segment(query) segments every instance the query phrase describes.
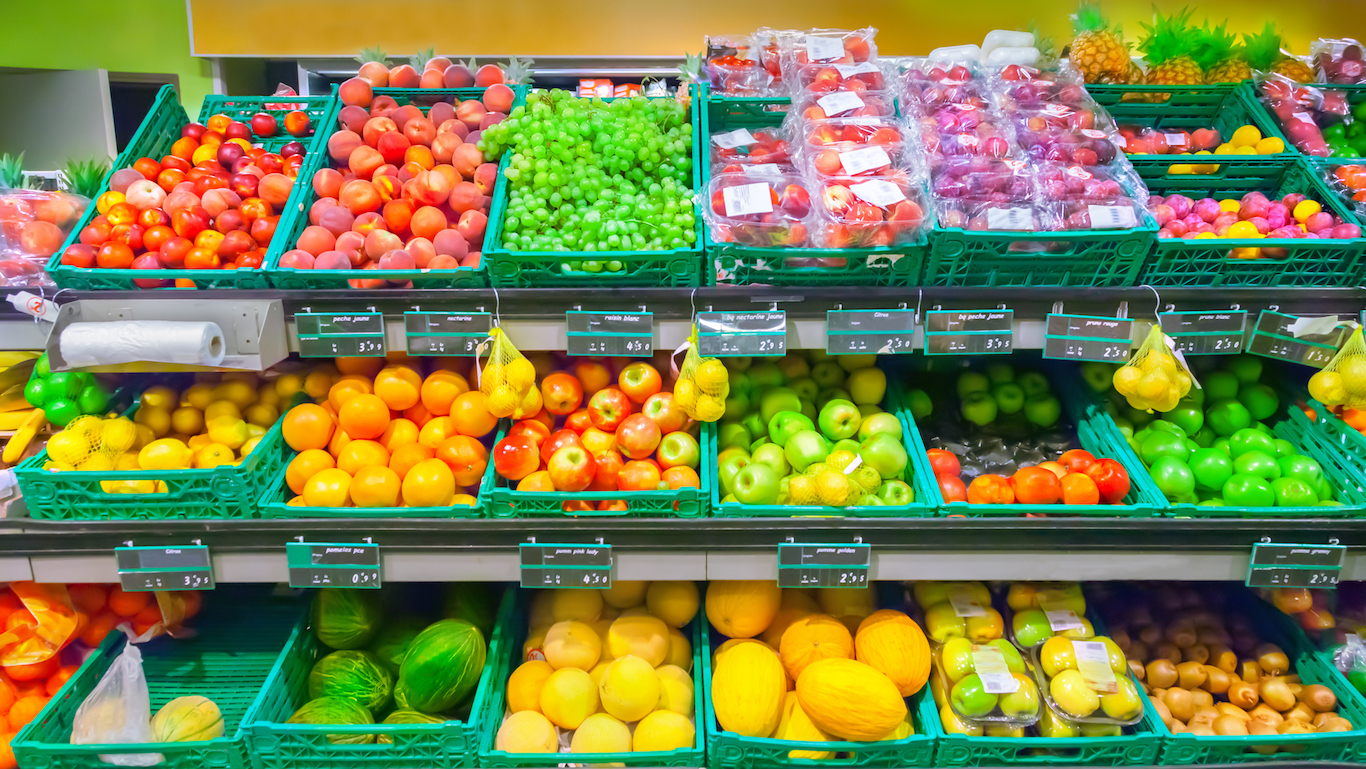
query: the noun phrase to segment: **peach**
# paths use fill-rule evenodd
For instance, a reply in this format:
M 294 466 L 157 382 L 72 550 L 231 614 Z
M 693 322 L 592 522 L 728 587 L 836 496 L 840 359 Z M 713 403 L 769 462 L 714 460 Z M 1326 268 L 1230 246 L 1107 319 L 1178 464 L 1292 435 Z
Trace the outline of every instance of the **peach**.
M 331 208 L 340 206 L 338 202 L 335 198 L 320 198 L 311 205 L 309 212 L 309 220 L 310 224 L 317 225 L 321 223 L 322 215 Z
M 442 71 L 435 69 L 426 69 L 420 77 L 419 84 L 419 88 L 428 89 L 442 88 L 444 84 Z
M 458 261 L 453 257 L 446 255 L 438 255 L 431 259 L 426 268 L 432 270 L 458 269 L 460 265 Z
M 337 170 L 330 168 L 323 168 L 316 172 L 312 180 L 313 189 L 318 196 L 336 198 L 339 193 L 342 181 L 342 176 Z
M 338 116 L 339 121 L 342 127 L 355 133 L 359 134 L 371 116 L 367 109 L 357 106 L 346 106 L 341 109 Z
M 489 112 L 495 112 L 506 113 L 511 111 L 514 98 L 514 93 L 512 89 L 503 83 L 499 82 L 488 87 L 483 94 L 482 103 Z
M 316 225 L 310 225 L 304 229 L 299 238 L 297 248 L 308 252 L 316 257 L 325 251 L 332 250 L 336 243 L 336 236 L 326 228 Z
M 425 268 L 431 260 L 436 255 L 434 247 L 431 241 L 426 238 L 420 237 L 413 237 L 405 244 L 404 248 L 413 258 L 418 268 Z
M 482 133 L 482 130 L 472 130 L 465 138 L 466 143 L 477 144 Z
M 371 117 L 365 124 L 362 130 L 361 135 L 365 143 L 376 148 L 381 134 L 386 132 L 397 131 L 397 125 L 390 117 Z
M 317 224 L 337 236 L 351 229 L 355 217 L 348 209 L 334 203 L 334 205 L 324 210 L 321 215 Z
M 487 64 L 480 67 L 475 74 L 474 85 L 477 87 L 488 87 L 497 84 L 501 84 L 505 82 L 505 76 L 503 70 L 498 66 L 494 64 Z
M 293 180 L 283 174 L 273 173 L 265 175 L 261 178 L 258 185 L 257 196 L 269 203 L 278 210 L 282 208 L 288 200 L 293 187 Z
M 383 158 L 386 163 L 394 164 L 402 162 L 404 155 L 411 144 L 407 138 L 400 132 L 396 131 L 387 131 L 378 135 L 375 147 Z
M 335 249 L 345 254 L 354 266 L 358 266 L 364 262 L 363 248 L 365 235 L 352 231 L 338 236 Z
M 373 93 L 371 83 L 358 77 L 354 77 L 342 83 L 338 92 L 344 105 L 351 106 L 367 107 L 371 105 L 373 98 Z
M 365 212 L 356 217 L 352 224 L 351 231 L 365 235 L 374 229 L 389 229 L 385 220 L 381 213 L 377 212 Z
M 435 166 L 435 159 L 431 150 L 426 146 L 419 144 L 414 144 L 405 152 L 404 161 L 404 168 L 409 170 L 410 174 L 415 175 L 422 170 L 427 170 Z
M 341 189 L 339 201 L 350 210 L 353 214 L 358 215 L 365 212 L 378 211 L 382 204 L 380 197 L 373 184 L 363 179 L 356 179 L 346 183 Z
M 315 261 L 315 257 L 311 254 L 301 249 L 293 249 L 283 254 L 280 258 L 279 267 L 287 269 L 309 269 L 313 268 Z
M 472 178 L 476 170 L 484 161 L 483 153 L 473 144 L 463 143 L 454 149 L 451 164 L 462 178 Z
M 225 211 L 229 209 L 235 209 L 241 202 L 240 196 L 235 192 L 225 188 L 215 188 L 206 191 L 202 197 L 200 203 L 210 216 L 216 218 Z M 168 204 L 170 195 L 162 201 L 163 209 L 169 215 L 173 213 Z
M 226 233 L 223 240 L 217 248 L 217 253 L 221 256 L 231 259 L 256 247 L 256 241 L 245 230 L 235 229 Z
M 402 128 L 404 134 L 412 144 L 430 145 L 436 134 L 436 125 L 427 118 L 419 116 L 410 120 Z
M 462 138 L 457 134 L 449 132 L 436 134 L 431 144 L 431 153 L 435 161 L 441 163 L 450 163 L 455 150 L 463 143 Z
M 401 191 L 402 183 L 399 176 L 395 174 L 387 173 L 382 175 L 377 175 L 372 181 L 381 200 L 385 202 L 397 199 L 401 196 Z
M 329 250 L 319 255 L 315 260 L 313 264 L 313 269 L 334 270 L 347 270 L 352 269 L 353 265 L 347 255 L 339 251 L 333 250 Z
M 386 95 L 383 95 L 375 97 L 370 107 L 370 113 L 371 117 L 389 117 L 399 106 L 397 102 L 393 97 Z
M 433 170 L 421 172 L 414 179 L 414 198 L 416 202 L 429 206 L 439 205 L 447 200 L 452 191 L 453 186 L 448 177 L 438 169 L 450 166 L 436 166 Z
M 482 256 L 481 252 L 471 252 L 466 258 L 461 261 L 461 267 L 477 269 L 481 267 Z
M 497 164 L 485 162 L 476 168 L 472 178 L 473 182 L 484 195 L 491 196 L 497 177 Z
M 421 117 L 422 113 L 420 109 L 412 104 L 401 106 L 393 112 L 390 117 L 401 131 L 407 121 L 415 117 Z
M 407 251 L 400 249 L 396 249 L 390 251 L 383 255 L 379 261 L 379 269 L 390 270 L 411 270 L 417 268 L 415 260 Z
M 462 102 L 456 109 L 456 118 L 464 123 L 469 129 L 473 130 L 477 128 L 487 111 L 483 105 L 478 101 L 472 99 Z
M 465 238 L 467 242 L 482 244 L 488 219 L 482 211 L 476 210 L 470 210 L 463 213 L 458 221 L 456 228 Z
M 402 248 L 402 241 L 398 236 L 384 230 L 374 229 L 365 238 L 364 252 L 370 259 L 376 259 L 391 250 Z
M 368 145 L 361 145 L 354 150 L 347 161 L 348 166 L 356 175 L 360 179 L 369 180 L 380 166 L 384 164 L 383 155 L 373 147 Z
M 468 67 L 463 64 L 455 63 L 446 68 L 443 73 L 443 83 L 446 88 L 463 88 L 472 87 L 475 83 L 475 77 Z
M 471 182 L 462 182 L 454 186 L 450 192 L 449 201 L 452 210 L 462 214 L 467 211 L 480 207 L 484 204 L 484 197 L 477 187 Z
M 836 175 L 843 169 L 839 159 L 839 153 L 831 150 L 822 150 L 815 155 L 814 164 L 817 172 L 826 175 Z
M 410 227 L 414 236 L 428 238 L 432 238 L 439 232 L 447 227 L 448 223 L 447 219 L 441 211 L 432 206 L 424 206 L 413 212 L 410 223 Z
M 436 255 L 453 257 L 457 260 L 464 258 L 469 251 L 468 242 L 461 233 L 454 229 L 448 229 L 438 232 L 432 240 Z
M 356 76 L 368 82 L 374 87 L 386 87 L 388 84 L 388 69 L 383 62 L 371 61 L 362 64 Z
M 445 69 L 452 65 L 452 61 L 449 57 L 443 56 L 434 56 L 425 63 L 424 70 L 430 70 L 434 69 L 443 73 Z
M 455 118 L 452 118 L 438 124 L 438 135 L 445 133 L 453 133 L 460 137 L 463 142 L 468 135 L 470 128 L 465 123 Z
M 327 144 L 329 155 L 332 160 L 341 163 L 347 161 L 352 151 L 364 143 L 362 137 L 355 132 L 348 130 L 341 130 L 329 137 Z
M 398 199 L 387 202 L 383 210 L 383 220 L 385 228 L 393 232 L 402 232 L 408 229 L 414 213 L 414 205 L 406 199 Z
M 450 183 L 453 186 L 464 179 L 450 164 L 439 164 L 432 169 L 433 172 L 442 174 Z
M 454 119 L 455 115 L 454 106 L 449 103 L 444 101 L 433 104 L 429 111 L 427 117 L 435 126 L 439 126 L 443 123 L 448 120 Z
M 401 64 L 394 67 L 389 70 L 389 81 L 390 87 L 399 88 L 417 88 L 420 84 L 420 75 L 410 64 Z

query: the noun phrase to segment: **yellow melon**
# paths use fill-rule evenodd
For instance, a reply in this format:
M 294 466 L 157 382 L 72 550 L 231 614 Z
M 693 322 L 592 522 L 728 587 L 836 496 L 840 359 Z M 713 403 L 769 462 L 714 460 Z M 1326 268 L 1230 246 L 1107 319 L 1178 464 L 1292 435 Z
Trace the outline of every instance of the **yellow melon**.
M 804 608 L 781 607 L 768 628 L 764 630 L 760 637 L 765 643 L 775 647 L 779 646 L 783 634 L 792 623 L 808 615 L 819 613 L 818 609 L 809 611 Z
M 784 739 L 790 720 L 792 712 L 797 702 L 797 697 L 795 691 L 788 691 L 785 695 L 779 723 L 772 736 L 773 739 Z
M 821 614 L 814 614 L 799 619 L 791 623 L 780 639 L 779 654 L 787 671 L 794 680 L 798 680 L 803 670 L 812 663 L 821 659 L 834 658 L 850 659 L 855 655 L 853 639 L 844 624 L 832 617 Z
M 769 647 L 757 642 L 739 643 L 718 657 L 717 665 L 712 677 L 711 696 L 716 717 L 722 729 L 751 737 L 768 737 L 776 728 L 781 717 L 786 690 L 786 675 L 778 656 Z
M 792 709 L 783 739 L 800 742 L 833 742 L 833 738 L 818 728 L 804 711 L 798 698 Z M 826 751 L 793 750 L 788 753 L 788 757 L 794 759 L 800 759 L 823 760 L 833 758 L 835 753 Z
M 220 738 L 225 732 L 223 717 L 217 704 L 202 696 L 193 695 L 172 699 L 153 716 L 150 723 L 151 731 L 156 742 L 176 742 L 205 741 Z
M 654 752 L 669 751 L 692 746 L 695 738 L 695 726 L 689 718 L 669 710 L 658 710 L 647 715 L 636 725 L 632 742 L 633 752 Z
M 541 660 L 531 660 L 520 665 L 509 677 L 506 689 L 508 708 L 513 713 L 529 710 L 540 712 L 540 694 L 545 681 L 555 670 L 548 662 Z
M 628 654 L 612 661 L 602 674 L 599 686 L 599 698 L 605 711 L 624 722 L 636 722 L 658 707 L 661 690 L 660 679 L 653 666 L 642 658 Z
M 662 620 L 650 615 L 619 617 L 611 624 L 607 638 L 607 644 L 613 659 L 629 655 L 642 658 L 653 667 L 663 663 L 668 654 L 670 645 L 668 627 Z
M 499 728 L 496 739 L 496 750 L 512 753 L 551 753 L 558 752 L 558 738 L 555 727 L 541 712 L 528 710 L 515 713 L 508 717 Z
M 542 648 L 547 662 L 556 669 L 573 667 L 586 671 L 592 669 L 599 659 L 602 645 L 601 641 L 591 625 L 575 621 L 563 621 L 551 626 L 547 632 Z
M 730 580 L 726 581 L 713 581 L 708 585 L 705 602 L 707 619 L 719 632 L 730 638 L 751 638 L 760 634 L 771 624 L 780 607 L 781 593 L 775 582 L 768 580 Z
M 680 628 L 688 624 L 696 614 L 699 606 L 699 596 L 696 583 L 689 581 L 654 581 L 649 584 L 645 599 L 649 612 L 671 626 Z
M 848 616 L 866 617 L 876 609 L 876 594 L 872 584 L 865 588 L 818 588 L 817 599 L 822 611 L 834 617 L 841 618 Z
M 623 753 L 632 751 L 630 730 L 624 723 L 607 713 L 595 713 L 584 720 L 577 729 L 571 741 L 570 751 L 574 753 Z
M 783 588 L 780 609 L 798 609 L 810 613 L 820 613 L 821 609 L 816 600 L 814 590 L 807 588 Z
M 558 670 L 546 679 L 541 691 L 540 701 L 541 711 L 548 719 L 563 729 L 575 729 L 590 715 L 597 712 L 599 704 L 598 690 L 588 673 L 580 669 L 567 667 Z
M 603 591 L 582 589 L 561 588 L 550 591 L 549 610 L 552 621 L 556 623 L 569 620 L 591 623 L 598 619 L 603 609 Z
M 619 609 L 624 609 L 644 603 L 646 592 L 650 583 L 646 581 L 614 581 L 611 587 L 604 590 L 602 596 L 607 606 Z
M 803 672 L 796 685 L 799 704 L 814 724 L 824 732 L 849 741 L 875 741 L 892 731 L 907 714 L 905 702 L 890 679 L 869 665 L 855 660 L 830 658 L 813 662 Z
M 655 670 L 660 682 L 660 694 L 656 709 L 673 711 L 691 717 L 695 711 L 695 691 L 693 679 L 682 669 L 674 665 L 663 665 Z
M 860 625 L 854 639 L 856 659 L 869 665 L 886 675 L 896 686 L 901 696 L 908 697 L 924 687 L 930 672 L 930 652 L 928 642 L 920 626 L 903 612 L 892 610 L 879 610 L 865 618 Z
M 692 671 L 693 661 L 692 646 L 687 636 L 676 628 L 669 627 L 669 649 L 664 663 L 677 666 L 688 672 Z

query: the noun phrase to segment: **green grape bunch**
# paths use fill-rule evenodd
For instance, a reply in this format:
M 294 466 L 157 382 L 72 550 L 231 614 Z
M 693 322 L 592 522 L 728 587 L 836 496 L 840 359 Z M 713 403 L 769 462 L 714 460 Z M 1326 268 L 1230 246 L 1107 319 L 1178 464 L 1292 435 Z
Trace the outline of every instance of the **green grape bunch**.
M 510 196 L 502 227 L 503 246 L 515 252 L 597 252 L 650 251 L 686 248 L 696 240 L 692 184 L 694 128 L 684 107 L 672 99 L 620 98 L 611 101 L 576 97 L 563 89 L 535 92 L 505 120 L 483 131 L 477 147 L 492 161 L 511 152 L 505 171 Z M 619 271 L 622 264 L 606 253 L 598 260 L 565 263 L 564 270 Z

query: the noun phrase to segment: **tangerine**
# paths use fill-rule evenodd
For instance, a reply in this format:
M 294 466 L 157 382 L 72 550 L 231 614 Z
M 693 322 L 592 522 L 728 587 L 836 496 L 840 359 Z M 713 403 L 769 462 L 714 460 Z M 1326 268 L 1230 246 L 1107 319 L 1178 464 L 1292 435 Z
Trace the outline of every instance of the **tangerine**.
M 113 586 L 109 594 L 108 601 L 108 608 L 120 617 L 130 617 L 134 616 L 144 609 L 151 602 L 150 594 L 145 592 L 125 592 L 120 586 Z
M 429 375 L 422 384 L 420 394 L 422 404 L 432 415 L 449 415 L 454 399 L 469 391 L 468 381 L 458 373 L 444 370 L 438 370 Z
M 339 423 L 352 439 L 372 439 L 380 437 L 388 426 L 390 419 L 389 408 L 381 398 L 372 394 L 353 395 L 339 410 Z
M 448 416 L 438 416 L 431 419 L 421 427 L 418 439 L 419 443 L 435 449 L 447 439 L 460 434 L 452 417 Z
M 79 640 L 85 645 L 92 648 L 98 647 L 106 636 L 119 624 L 120 618 L 111 611 L 104 611 L 93 616 L 85 629 L 80 633 Z
M 378 466 L 368 466 L 355 473 L 350 490 L 353 502 L 358 507 L 397 507 L 402 482 L 397 473 L 388 467 Z
M 162 613 L 159 607 L 156 603 L 152 603 L 133 617 L 133 629 L 135 634 L 140 636 L 145 634 L 154 626 L 163 621 Z
M 344 507 L 349 505 L 349 489 L 353 478 L 341 469 L 333 468 L 319 471 L 306 482 L 302 494 L 305 506 L 312 507 Z
M 402 446 L 417 443 L 419 434 L 419 427 L 411 420 L 402 417 L 392 418 L 389 425 L 378 440 L 391 452 Z
M 93 615 L 103 610 L 106 604 L 108 595 L 108 587 L 100 584 L 73 584 L 68 586 L 68 592 L 75 608 L 88 614 Z
M 352 438 L 343 430 L 338 427 L 335 431 L 327 447 L 327 451 L 334 457 L 339 456 L 344 447 L 351 442 Z
M 7 716 L 10 729 L 16 732 L 28 724 L 39 714 L 50 698 L 42 695 L 31 694 L 20 698 L 12 705 Z
M 45 690 L 50 697 L 56 695 L 67 681 L 79 670 L 79 666 L 73 665 L 59 667 L 58 671 L 48 678 L 45 684 Z M 0 698 L 3 698 L 4 694 L 0 694 Z
M 482 477 L 487 466 L 488 455 L 486 448 L 476 439 L 462 434 L 444 440 L 437 448 L 436 457 L 450 466 L 457 484 L 465 487 L 477 485 Z
M 60 666 L 56 654 L 46 660 L 37 663 L 18 665 L 3 665 L 3 671 L 11 680 L 20 682 L 37 681 L 45 679 L 57 671 Z M 20 687 L 21 693 L 24 687 Z
M 324 449 L 328 447 L 336 426 L 330 414 L 319 405 L 307 403 L 292 407 L 283 418 L 281 427 L 283 436 L 287 444 L 295 451 L 303 451 L 309 449 Z
M 411 421 L 420 428 L 424 426 L 431 419 L 436 416 L 429 411 L 426 406 L 420 402 L 403 412 L 402 416 Z
M 373 466 L 382 466 L 387 467 L 390 457 L 390 452 L 381 443 L 371 440 L 353 440 L 342 449 L 337 458 L 337 468 L 353 476 L 362 468 Z
M 392 409 L 401 411 L 416 405 L 420 399 L 420 390 L 423 383 L 421 377 L 410 368 L 399 366 L 391 366 L 380 371 L 375 380 L 375 393 Z
M 400 478 L 404 478 L 413 467 L 420 462 L 434 457 L 436 452 L 433 448 L 420 443 L 411 443 L 399 447 L 392 452 L 390 459 L 389 466 Z
M 383 367 L 386 361 L 382 358 L 372 357 L 339 357 L 334 360 L 337 370 L 343 374 L 358 374 L 373 378 Z
M 17 769 L 17 762 L 11 747 L 11 742 L 17 734 L 11 733 L 0 735 L 0 769 Z
M 331 455 L 320 449 L 308 449 L 295 456 L 287 466 L 286 477 L 287 486 L 296 494 L 301 494 L 306 481 L 319 471 L 336 467 L 336 463 Z
M 21 627 L 34 628 L 38 626 L 37 618 L 28 609 L 23 609 L 11 613 L 6 619 L 5 624 L 5 631 L 9 632 Z
M 0 715 L 7 713 L 17 699 L 16 692 L 8 685 L 0 685 Z
M 455 495 L 455 478 L 449 466 L 441 460 L 433 458 L 419 462 L 411 468 L 402 481 L 402 496 L 407 505 L 413 507 L 443 507 L 451 505 Z
M 490 411 L 487 397 L 480 391 L 469 391 L 458 396 L 451 405 L 450 416 L 459 432 L 465 436 L 482 437 L 488 434 L 496 427 L 497 419 Z
M 373 393 L 373 388 L 369 380 L 348 377 L 340 380 L 333 384 L 328 392 L 327 401 L 338 412 L 348 400 L 355 395 Z

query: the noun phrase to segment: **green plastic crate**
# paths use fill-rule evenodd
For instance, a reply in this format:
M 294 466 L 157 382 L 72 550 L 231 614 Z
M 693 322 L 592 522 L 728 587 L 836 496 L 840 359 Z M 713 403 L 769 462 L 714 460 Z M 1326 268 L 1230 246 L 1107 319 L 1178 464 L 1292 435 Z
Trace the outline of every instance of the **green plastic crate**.
M 354 518 L 366 519 L 377 518 L 472 518 L 481 517 L 486 500 L 484 493 L 476 493 L 476 505 L 454 505 L 447 507 L 310 507 L 289 505 L 288 501 L 294 496 L 286 484 L 285 475 L 289 464 L 297 454 L 289 450 L 278 470 L 271 479 L 260 499 L 260 518 L 324 518 L 331 519 Z
M 504 591 L 486 659 L 467 720 L 451 720 L 438 724 L 303 725 L 286 723 L 290 716 L 308 700 L 308 677 L 316 659 L 329 652 L 316 638 L 306 616 L 299 620 L 246 716 L 246 740 L 254 769 L 449 769 L 475 766 L 475 746 L 478 739 L 478 718 L 494 688 L 495 661 L 506 641 L 502 629 L 510 619 L 513 590 Z M 327 735 L 372 735 L 391 738 L 391 743 L 333 744 Z
M 703 422 L 698 440 L 701 454 L 698 472 L 701 487 L 644 491 L 524 492 L 516 490 L 516 483 L 498 476 L 490 460 L 480 488 L 480 500 L 487 500 L 488 517 L 501 518 L 553 517 L 612 517 L 689 518 L 706 516 L 711 479 L 706 468 L 715 466 L 715 424 Z M 595 506 L 602 501 L 624 500 L 628 510 L 596 510 L 566 511 L 562 505 L 573 502 L 587 502 Z M 499 429 L 494 446 L 506 436 L 509 425 L 505 422 Z
M 445 288 L 479 288 L 488 286 L 487 254 L 486 247 L 490 242 L 488 226 L 483 244 L 470 244 L 471 252 L 479 250 L 485 254 L 480 267 L 433 271 L 414 270 L 297 270 L 280 267 L 279 262 L 284 253 L 294 248 L 304 229 L 309 225 L 308 212 L 318 197 L 311 184 L 313 174 L 329 165 L 330 159 L 326 152 L 326 141 L 340 128 L 338 118 L 342 105 L 334 93 L 334 109 L 323 122 L 323 150 L 299 177 L 310 180 L 290 221 L 281 223 L 282 236 L 275 239 L 266 259 L 266 271 L 273 286 L 288 289 L 352 289 L 350 281 L 378 279 L 411 283 L 414 289 Z M 461 101 L 482 98 L 485 88 L 428 89 L 374 88 L 373 95 L 393 97 L 400 106 L 413 103 L 427 115 L 434 101 L 456 99 Z M 514 86 L 514 108 L 524 103 L 527 86 Z M 500 173 L 495 183 L 494 198 L 505 183 Z
M 1365 265 L 1366 237 L 1338 240 L 1223 238 L 1197 239 L 1159 237 L 1138 282 L 1155 286 L 1238 287 L 1288 287 L 1317 286 L 1330 287 L 1356 285 L 1356 277 Z M 1138 168 L 1152 195 L 1184 194 L 1192 198 L 1241 198 L 1244 194 L 1258 190 L 1270 197 L 1296 192 L 1305 194 L 1348 223 L 1360 223 L 1338 197 L 1319 177 L 1317 170 L 1301 157 L 1278 162 L 1278 172 L 1261 177 L 1232 177 L 1162 174 L 1161 169 Z M 1285 249 L 1285 257 L 1245 259 L 1231 257 L 1232 249 L 1253 247 Z
M 609 287 L 685 287 L 702 285 L 702 253 L 703 225 L 700 208 L 694 202 L 695 240 L 690 247 L 670 250 L 569 252 L 518 251 L 505 248 L 502 242 L 502 228 L 510 195 L 503 173 L 510 160 L 511 152 L 505 152 L 499 167 L 499 179 L 490 213 L 484 258 L 489 265 L 490 282 L 496 287 L 579 287 L 590 289 Z M 694 191 L 701 189 L 701 139 L 700 94 L 697 86 L 691 86 L 690 123 L 694 126 L 692 156 L 693 166 L 692 183 Z M 585 270 L 569 271 L 561 268 L 563 262 L 581 260 L 587 257 L 600 262 L 621 261 L 622 270 L 590 272 Z
M 1277 118 L 1259 99 L 1260 87 L 1254 84 L 1249 91 L 1249 97 L 1265 116 L 1273 133 L 1269 134 L 1279 137 L 1284 141 L 1287 148 L 1304 157 L 1312 157 L 1303 154 L 1288 139 Z M 1323 83 L 1312 83 L 1307 85 L 1320 89 L 1345 93 L 1350 108 L 1354 108 L 1366 100 L 1366 84 L 1350 85 L 1339 85 Z M 1351 157 L 1331 156 L 1323 158 L 1312 158 L 1320 162 L 1350 163 L 1361 162 L 1361 157 Z
M 918 285 L 928 246 L 928 233 L 934 212 L 926 210 L 926 226 L 915 242 L 891 247 L 835 249 L 758 247 L 735 243 L 718 243 L 712 240 L 710 228 L 704 225 L 704 244 L 708 285 L 746 285 L 759 284 L 793 286 L 859 285 L 904 286 Z M 787 113 L 772 108 L 790 105 L 790 99 L 726 98 L 713 96 L 709 87 L 703 89 L 705 105 L 700 141 L 705 145 L 701 153 L 702 175 L 698 195 L 705 195 L 711 181 L 710 136 L 714 132 L 743 128 L 759 128 L 780 125 Z M 788 259 L 845 258 L 845 266 L 815 266 L 789 267 L 784 262 Z
M 1253 125 L 1264 137 L 1277 136 L 1276 128 L 1263 108 L 1254 102 L 1250 86 L 1246 83 L 1184 86 L 1087 85 L 1086 91 L 1122 125 L 1137 125 L 1162 130 L 1192 131 L 1203 128 L 1216 128 L 1224 141 L 1228 141 L 1236 129 L 1244 125 Z M 1288 144 L 1285 151 L 1269 155 L 1237 154 L 1217 156 L 1217 178 L 1263 177 L 1275 173 L 1280 164 L 1275 161 L 1290 159 L 1298 153 Z M 1126 154 L 1127 158 L 1136 167 L 1166 174 L 1172 165 L 1216 162 L 1209 157 L 1192 155 Z M 1165 100 L 1158 102 L 1137 100 L 1141 97 L 1166 94 Z
M 27 769 L 88 769 L 112 766 L 99 758 L 105 755 L 160 753 L 165 760 L 156 765 L 165 769 L 253 769 L 246 747 L 246 717 L 303 608 L 297 601 L 272 598 L 265 589 L 236 590 L 222 588 L 207 594 L 203 611 L 188 623 L 198 634 L 186 639 L 157 638 L 141 647 L 152 715 L 173 698 L 196 695 L 207 697 L 218 706 L 224 719 L 225 736 L 205 741 L 143 744 L 74 745 L 69 742 L 76 712 L 126 645 L 126 635 L 120 630 L 112 631 L 43 710 L 12 739 L 11 747 L 19 763 Z
M 251 453 L 238 465 L 224 465 L 209 469 L 105 471 L 49 471 L 42 468 L 49 459 L 45 450 L 21 463 L 15 470 L 30 516 L 36 519 L 63 520 L 135 520 L 256 518 L 258 503 L 266 494 L 273 479 L 283 474 L 286 464 L 281 420 L 277 420 L 266 432 Z M 100 482 L 157 481 L 166 483 L 167 492 L 147 494 L 108 493 L 103 490 Z M 138 409 L 136 405 L 124 415 L 132 418 Z
M 924 444 L 910 414 L 896 380 L 889 376 L 888 390 L 882 406 L 889 412 L 897 415 L 902 425 L 904 445 L 908 455 L 908 462 L 901 478 L 914 490 L 915 501 L 905 506 L 836 507 L 816 505 L 807 506 L 787 505 L 750 505 L 737 502 L 722 503 L 715 459 L 706 467 L 711 493 L 712 515 L 716 517 L 735 518 L 776 517 L 933 517 L 936 509 L 935 494 L 931 489 L 933 474 L 930 468 Z M 717 446 L 713 441 L 712 456 L 718 456 Z
M 261 111 L 274 115 L 280 125 L 278 135 L 267 138 L 252 137 L 250 141 L 273 151 L 292 141 L 304 143 L 306 155 L 290 196 L 283 210 L 271 248 L 282 242 L 281 233 L 292 212 L 297 211 L 305 192 L 311 194 L 310 160 L 326 153 L 325 119 L 335 105 L 331 96 L 284 96 L 248 97 L 208 95 L 199 112 L 201 120 L 220 113 L 249 124 L 250 117 Z M 76 243 L 80 233 L 98 213 L 92 204 L 47 265 L 47 271 L 59 287 L 78 290 L 139 290 L 133 279 L 192 280 L 197 288 L 269 288 L 264 266 L 269 260 L 269 251 L 261 269 L 207 270 L 166 269 L 154 270 L 78 268 L 61 264 L 61 256 L 69 246 Z M 165 85 L 160 90 L 152 108 L 101 184 L 98 195 L 108 191 L 113 171 L 128 167 L 140 157 L 147 156 L 158 160 L 169 153 L 183 126 L 190 122 L 173 85 Z M 289 110 L 265 109 L 266 104 L 302 105 L 315 131 L 312 136 L 297 139 L 283 131 L 283 117 Z
M 478 763 L 481 767 L 513 768 L 554 766 L 570 759 L 570 754 L 519 754 L 496 749 L 496 738 L 506 711 L 506 683 L 512 671 L 523 662 L 522 650 L 527 634 L 528 601 L 529 591 L 516 590 L 517 604 L 504 627 L 506 644 L 499 647 L 496 657 L 490 659 L 490 689 L 479 710 Z M 572 754 L 573 763 L 580 765 L 643 767 L 679 766 L 684 767 L 702 767 L 704 752 L 703 730 L 699 721 L 703 710 L 703 688 L 698 678 L 707 657 L 702 651 L 707 635 L 706 612 L 700 609 L 693 621 L 682 629 L 692 644 L 693 661 L 689 673 L 694 679 L 695 721 L 696 725 L 694 743 L 689 747 L 666 751 Z
M 1311 400 L 1309 402 L 1317 415 L 1312 432 L 1338 454 L 1350 461 L 1343 463 L 1360 474 L 1366 473 L 1366 435 L 1349 426 L 1339 417 L 1331 412 L 1320 402 Z

